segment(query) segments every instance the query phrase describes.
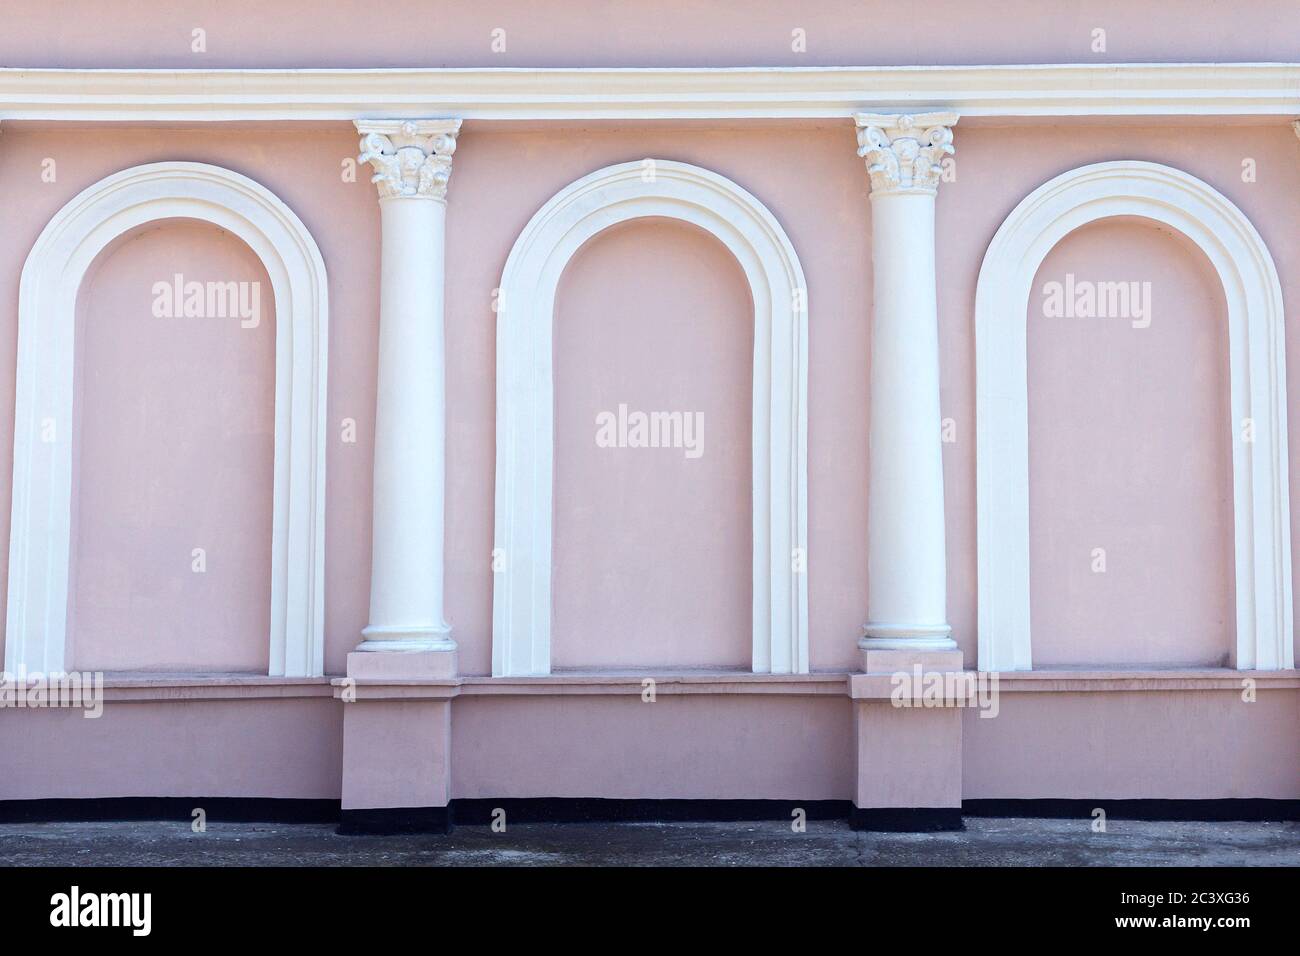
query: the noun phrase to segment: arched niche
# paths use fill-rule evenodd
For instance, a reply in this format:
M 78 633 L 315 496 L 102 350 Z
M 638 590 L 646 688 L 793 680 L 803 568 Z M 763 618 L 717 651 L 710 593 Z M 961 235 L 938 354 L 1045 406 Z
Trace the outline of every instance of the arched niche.
M 1089 165 L 1062 174 L 1031 193 L 1010 214 L 994 236 L 980 270 L 976 302 L 977 488 L 979 668 L 990 671 L 1031 670 L 1027 357 L 1027 313 L 1032 282 L 1047 253 L 1065 236 L 1088 223 L 1115 217 L 1146 218 L 1181 233 L 1205 254 L 1222 284 L 1227 308 L 1231 420 L 1222 424 L 1232 437 L 1236 628 L 1235 663 L 1238 669 L 1290 669 L 1294 662 L 1285 386 L 1284 316 L 1280 284 L 1273 261 L 1260 235 L 1242 212 L 1208 184 L 1180 170 L 1149 162 L 1121 161 Z
M 96 257 L 118 238 L 149 222 L 172 219 L 202 220 L 226 230 L 248 245 L 264 265 L 272 287 L 276 317 L 271 612 L 267 633 L 271 676 L 313 676 L 323 674 L 323 613 L 326 363 L 328 339 L 328 296 L 324 260 L 306 227 L 288 207 L 264 187 L 233 171 L 201 163 L 167 162 L 134 167 L 109 176 L 87 188 L 55 214 L 36 241 L 21 275 L 14 448 L 14 468 L 5 659 L 7 671 L 65 671 L 73 467 L 72 439 L 76 302 L 83 279 Z
M 714 235 L 738 261 L 750 287 L 754 308 L 752 448 L 753 671 L 757 673 L 805 673 L 808 669 L 806 555 L 807 288 L 796 253 L 778 221 L 756 198 L 736 184 L 708 170 L 678 162 L 647 159 L 603 168 L 563 188 L 534 215 L 510 250 L 500 287 L 497 326 L 497 430 L 493 618 L 493 676 L 549 675 L 550 671 L 552 524 L 552 488 L 554 455 L 553 322 L 557 286 L 566 265 L 579 248 L 602 230 L 633 219 L 658 217 L 683 221 Z

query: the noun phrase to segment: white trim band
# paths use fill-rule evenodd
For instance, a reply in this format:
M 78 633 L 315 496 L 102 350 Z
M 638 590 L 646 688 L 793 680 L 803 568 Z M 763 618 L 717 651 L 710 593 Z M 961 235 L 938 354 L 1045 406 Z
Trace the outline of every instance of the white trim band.
M 445 115 L 471 120 L 782 119 L 847 118 L 856 111 L 949 109 L 959 112 L 967 126 L 983 118 L 1130 117 L 1249 117 L 1290 121 L 1300 115 L 1300 63 L 1167 64 L 1097 63 L 1035 65 L 589 69 L 459 68 L 439 69 L 244 69 L 208 70 L 0 69 L 0 120 L 196 121 L 401 119 Z

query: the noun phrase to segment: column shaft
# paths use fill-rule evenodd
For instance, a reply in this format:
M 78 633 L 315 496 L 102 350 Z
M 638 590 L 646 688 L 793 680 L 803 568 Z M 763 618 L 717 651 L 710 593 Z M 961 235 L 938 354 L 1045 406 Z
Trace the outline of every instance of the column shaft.
M 946 550 L 939 392 L 939 363 L 934 251 L 934 194 L 921 191 L 878 194 L 872 198 L 874 297 L 870 399 L 869 497 L 868 510 L 869 617 L 862 646 L 920 648 L 920 642 L 938 648 L 953 648 L 946 619 Z
M 382 244 L 378 376 L 375 428 L 370 618 L 359 651 L 455 651 L 444 615 L 445 389 L 444 310 L 446 191 L 459 121 L 447 121 L 361 121 L 363 160 L 372 164 L 380 194 Z
M 874 297 L 870 399 L 868 542 L 868 621 L 858 645 L 865 650 L 941 651 L 954 649 L 946 614 L 946 564 L 935 249 L 935 201 L 944 158 L 952 152 L 950 126 L 957 122 L 954 114 L 915 115 L 857 114 L 861 155 L 867 159 L 872 181 L 872 246 Z
M 445 373 L 443 308 L 445 203 L 433 200 L 390 198 L 381 200 L 382 248 L 380 323 L 374 462 L 372 576 L 369 626 L 363 632 L 370 650 L 376 641 L 419 641 L 424 649 L 452 649 L 443 609 L 443 570 L 445 475 Z

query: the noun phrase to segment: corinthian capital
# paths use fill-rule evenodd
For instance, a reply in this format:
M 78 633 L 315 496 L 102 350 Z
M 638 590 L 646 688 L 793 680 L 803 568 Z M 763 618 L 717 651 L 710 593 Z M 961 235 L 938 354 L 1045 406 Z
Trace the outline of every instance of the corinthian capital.
M 445 201 L 457 137 L 461 124 L 460 119 L 438 119 L 434 120 L 359 120 L 354 123 L 361 136 L 359 161 L 370 164 L 374 170 L 372 181 L 377 185 L 381 199 L 400 197 Z
M 859 145 L 858 155 L 865 158 L 871 179 L 873 195 L 901 191 L 923 191 L 935 194 L 942 171 L 943 157 L 954 153 L 952 126 L 958 122 L 958 114 L 950 112 L 932 112 L 919 114 L 854 114 Z

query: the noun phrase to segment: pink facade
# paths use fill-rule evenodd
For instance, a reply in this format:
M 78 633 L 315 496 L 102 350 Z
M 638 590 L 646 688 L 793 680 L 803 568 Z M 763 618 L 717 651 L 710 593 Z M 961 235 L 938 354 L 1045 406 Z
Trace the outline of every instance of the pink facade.
M 1261 475 L 1277 476 L 1293 516 L 1300 507 L 1300 420 L 1267 404 L 1267 395 L 1300 394 L 1300 336 L 1289 310 L 1300 298 L 1300 65 L 1284 80 L 1252 73 L 1183 80 L 1113 73 L 1137 105 L 1076 90 L 1068 110 L 1039 87 L 1055 77 L 964 73 L 890 106 L 856 73 L 833 92 L 801 93 L 801 67 L 1087 65 L 1300 62 L 1300 20 L 1266 3 L 1245 20 L 1210 3 L 1196 15 L 1104 2 L 1086 24 L 1071 4 L 930 5 L 902 19 L 872 5 L 825 2 L 794 14 L 783 5 L 635 7 L 438 4 L 438 16 L 342 3 L 309 14 L 297 4 L 27 5 L 0 37 L 0 282 L 0 535 L 23 513 L 22 555 L 45 554 L 51 531 L 13 483 L 48 445 L 71 451 L 68 527 L 65 614 L 15 650 L 15 607 L 30 576 L 0 547 L 8 621 L 5 667 L 28 666 L 27 647 L 57 645 L 65 670 L 104 673 L 104 711 L 0 708 L 0 800 L 123 797 L 263 797 L 341 800 L 344 811 L 444 807 L 454 799 L 561 798 L 846 801 L 863 810 L 957 809 L 965 799 L 1300 799 L 1300 674 L 1295 670 L 1292 550 L 1300 541 L 1300 516 L 1269 532 Z M 1241 240 L 1275 269 L 1285 336 L 1245 280 L 1243 329 L 1286 370 L 1265 395 L 1266 363 L 1234 381 L 1231 296 L 1221 259 L 1137 206 L 1070 231 L 1027 270 L 1026 351 L 1030 668 L 998 666 L 982 612 L 981 521 L 976 300 L 994 234 L 1036 188 L 1086 166 L 1118 162 L 1154 164 L 1205 185 L 1258 234 Z M 504 274 L 535 213 L 584 177 L 648 158 L 712 173 L 773 217 L 803 272 L 802 302 L 771 305 L 806 331 L 806 375 L 786 391 L 759 375 L 758 353 L 779 373 L 789 344 L 761 331 L 766 295 L 719 230 L 673 215 L 654 171 L 645 182 L 646 213 L 597 232 L 557 265 L 551 360 L 535 373 L 553 384 L 549 518 L 548 624 L 517 638 L 549 656 L 526 673 L 495 658 L 524 554 L 501 554 L 502 494 L 513 495 L 502 438 Z M 319 250 L 328 295 L 323 417 L 323 571 L 319 620 L 295 611 L 297 491 L 278 525 L 288 345 L 305 348 L 293 278 L 228 227 L 183 212 L 129 226 L 79 273 L 50 272 L 71 289 L 72 420 L 22 406 L 25 322 L 57 322 L 52 301 L 26 316 L 20 288 L 36 287 L 41 234 L 82 193 L 119 171 L 159 163 L 202 164 L 240 174 L 290 210 Z M 939 521 L 937 586 L 953 646 L 916 643 L 923 616 L 881 619 L 892 559 L 870 527 L 876 450 L 897 448 L 898 509 L 932 502 Z M 925 363 L 884 399 L 873 357 L 907 354 L 928 320 L 915 291 L 932 251 L 939 419 L 916 441 L 941 456 L 941 495 L 912 475 L 911 439 L 888 446 L 877 423 L 927 407 Z M 358 163 L 358 120 L 462 118 L 451 143 L 419 146 L 451 169 L 445 195 L 385 195 L 384 156 Z M 455 649 L 412 639 L 411 653 L 358 646 L 423 623 L 379 617 L 410 589 L 386 561 L 426 518 L 442 539 L 439 602 Z M 853 114 L 947 115 L 955 152 L 935 184 L 872 181 L 854 133 L 882 129 L 888 155 L 905 157 L 908 129 Z M 649 112 L 583 69 L 781 67 L 791 80 L 741 78 L 684 100 L 673 73 L 648 74 Z M 938 707 L 896 707 L 890 693 L 916 662 L 928 673 L 998 672 L 995 716 L 969 696 Z M 105 70 L 201 70 L 333 69 L 290 95 L 247 72 L 248 96 L 182 73 L 160 73 L 131 95 Z M 794 576 L 793 665 L 758 664 L 767 572 Z M 346 71 L 473 67 L 463 102 L 398 100 L 402 74 L 366 78 Z M 765 566 L 760 539 L 781 529 L 759 503 L 791 485 L 807 499 L 789 572 Z M 757 485 L 768 430 L 754 410 L 806 423 L 805 477 L 775 468 Z M 620 413 L 674 413 L 687 429 L 655 448 L 619 438 Z M 159 302 L 179 280 L 235 290 L 227 314 Z M 882 196 L 933 196 L 933 242 L 914 232 L 915 210 L 884 231 Z M 287 664 L 276 666 L 278 534 L 288 537 Z M 443 386 L 445 408 L 420 403 L 414 432 L 386 412 L 420 391 L 421 368 Z M 899 315 L 880 275 L 882 234 L 912 271 Z M 1287 621 L 1241 629 L 1245 593 L 1273 593 Z M 1053 314 L 1052 285 L 1126 295 Z M 575 71 L 574 94 L 558 104 L 528 87 L 559 67 Z M 404 453 L 444 468 L 445 486 L 412 480 Z M 499 93 L 496 68 L 538 68 Z M 66 100 L 40 92 L 63 76 L 83 91 Z M 443 322 L 441 342 L 396 332 Z M 1245 581 L 1240 536 L 1249 525 L 1255 554 Z M 913 629 L 888 645 L 869 639 L 885 627 Z M 425 278 L 442 296 L 401 298 Z M 909 340 L 886 353 L 888 321 Z M 183 182 L 158 202 L 188 201 Z

